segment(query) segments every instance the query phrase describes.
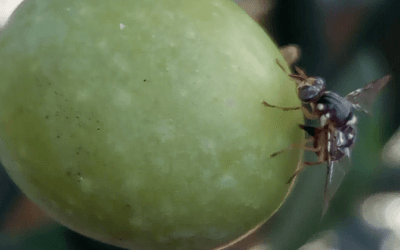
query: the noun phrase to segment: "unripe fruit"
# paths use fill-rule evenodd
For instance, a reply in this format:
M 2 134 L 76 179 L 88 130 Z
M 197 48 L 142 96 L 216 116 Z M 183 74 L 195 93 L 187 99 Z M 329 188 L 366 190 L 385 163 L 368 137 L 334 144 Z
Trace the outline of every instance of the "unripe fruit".
M 258 25 L 251 20 L 241 9 L 229 0 L 101 1 L 37 0 L 26 2 L 18 8 L 0 36 L 0 115 L 1 159 L 11 177 L 29 198 L 63 224 L 80 233 L 110 244 L 135 249 L 205 249 L 214 247 L 237 237 L 269 218 L 284 200 L 289 188 L 287 181 L 293 172 L 300 155 L 296 149 L 272 160 L 270 154 L 300 140 L 303 134 L 297 125 L 302 122 L 302 112 L 284 112 L 267 108 L 260 103 L 265 100 L 276 105 L 299 106 L 294 84 L 276 63 L 276 59 L 285 64 L 277 47 Z

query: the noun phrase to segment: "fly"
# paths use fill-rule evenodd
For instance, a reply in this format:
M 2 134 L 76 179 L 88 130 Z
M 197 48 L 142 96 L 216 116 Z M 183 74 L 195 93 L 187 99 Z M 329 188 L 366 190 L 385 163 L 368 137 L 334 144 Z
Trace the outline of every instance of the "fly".
M 356 90 L 343 97 L 334 92 L 327 91 L 325 87 L 325 80 L 320 77 L 308 77 L 302 69 L 295 67 L 297 74 L 288 74 L 295 82 L 297 86 L 297 94 L 302 103 L 302 107 L 281 107 L 272 105 L 264 101 L 261 103 L 268 107 L 280 109 L 284 111 L 297 110 L 301 110 L 306 118 L 312 120 L 319 119 L 320 127 L 300 125 L 300 128 L 306 131 L 309 136 L 301 145 L 293 145 L 287 148 L 272 154 L 271 158 L 279 154 L 294 147 L 299 147 L 307 151 L 315 152 L 319 159 L 314 162 L 302 162 L 288 182 L 289 184 L 306 166 L 317 165 L 326 163 L 327 167 L 326 180 L 324 190 L 324 200 L 323 215 L 324 215 L 332 198 L 339 187 L 345 175 L 349 171 L 349 167 L 344 168 L 334 165 L 339 162 L 348 161 L 347 166 L 350 166 L 350 154 L 354 144 L 357 134 L 357 118 L 353 112 L 354 109 L 370 113 L 372 105 L 381 89 L 386 85 L 391 78 L 389 75 L 369 83 L 362 88 Z M 278 65 L 284 70 L 284 69 L 277 60 Z M 312 143 L 312 147 L 306 145 Z

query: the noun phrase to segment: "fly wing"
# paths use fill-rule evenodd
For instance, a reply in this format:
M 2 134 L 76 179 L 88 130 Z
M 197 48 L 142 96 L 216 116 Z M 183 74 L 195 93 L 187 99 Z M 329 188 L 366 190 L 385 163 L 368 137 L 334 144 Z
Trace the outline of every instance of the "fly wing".
M 326 181 L 324 191 L 324 200 L 323 215 L 325 214 L 329 206 L 330 201 L 332 200 L 335 194 L 339 188 L 346 175 L 350 170 L 351 165 L 350 156 L 350 149 L 347 149 L 344 151 L 338 148 L 336 138 L 336 136 L 331 135 L 332 140 L 330 140 L 330 152 L 328 156 L 327 164 L 327 168 Z M 340 160 L 334 160 L 338 158 Z
M 327 167 L 326 180 L 324 190 L 324 199 L 322 215 L 323 216 L 325 215 L 328 209 L 331 199 L 329 196 L 329 187 L 332 179 L 333 167 L 333 162 L 329 159 L 327 163 Z
M 388 75 L 387 76 L 369 83 L 362 88 L 356 90 L 350 93 L 346 96 L 346 99 L 352 103 L 354 108 L 358 110 L 363 111 L 366 113 L 370 113 L 371 111 L 372 105 L 374 102 L 378 94 L 381 90 L 388 82 L 391 78 L 391 77 L 392 76 Z
M 327 178 L 328 184 L 327 182 L 326 196 L 329 201 L 332 200 L 335 194 L 339 188 L 346 175 L 350 170 L 351 166 L 351 162 L 349 157 L 345 156 L 339 161 L 334 161 L 328 162 L 328 168 L 330 169 L 329 176 L 327 176 Z

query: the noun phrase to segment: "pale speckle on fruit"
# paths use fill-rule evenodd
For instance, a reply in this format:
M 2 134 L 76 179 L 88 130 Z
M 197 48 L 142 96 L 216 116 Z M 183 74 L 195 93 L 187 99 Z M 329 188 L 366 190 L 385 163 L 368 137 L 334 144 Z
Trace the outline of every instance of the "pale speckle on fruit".
M 218 1 L 216 1 L 212 3 L 215 7 L 221 7 L 221 3 Z
M 80 90 L 78 93 L 77 91 L 77 95 L 76 99 L 79 101 L 82 101 L 87 100 L 90 95 L 90 91 L 86 90 L 87 89 L 84 89 Z
M 70 196 L 69 195 L 66 199 L 68 204 L 72 206 L 78 205 L 77 204 L 76 199 Z
M 93 189 L 92 181 L 90 179 L 86 178 L 84 178 L 80 176 L 81 177 L 78 177 L 80 181 L 79 183 L 80 183 L 81 190 L 86 194 L 92 193 Z
M 126 71 L 127 71 L 131 68 L 129 68 L 129 63 L 131 62 L 124 60 L 125 56 L 120 53 L 115 53 L 113 57 L 113 61 L 117 67 L 118 66 L 121 70 Z
M 287 146 L 287 145 L 286 141 L 284 137 L 277 137 L 276 140 L 277 141 L 273 144 L 277 147 L 275 148 L 280 148 L 280 149 L 288 147 Z
M 35 20 L 36 20 L 37 23 L 41 22 L 43 18 L 42 16 L 37 16 Z
M 84 15 L 88 13 L 88 8 L 80 8 L 79 13 L 80 15 Z
M 121 106 L 123 107 L 131 104 L 132 100 L 132 96 L 131 93 L 128 92 L 123 90 L 124 89 L 118 89 L 115 95 L 114 99 L 116 104 Z
M 155 130 L 159 135 L 160 140 L 161 138 L 161 143 L 163 143 L 171 139 L 175 138 L 175 127 L 169 123 L 171 122 L 167 120 L 163 120 L 157 125 Z
M 129 219 L 129 223 L 134 226 L 143 230 L 146 231 L 150 230 L 151 226 L 151 223 L 146 220 L 147 219 L 142 216 L 139 215 L 135 216 L 134 216 Z
M 158 237 L 157 235 L 157 240 L 162 243 L 164 243 L 168 241 L 169 239 L 170 238 L 160 235 Z
M 248 166 L 252 166 L 257 160 L 256 156 L 255 155 L 250 153 L 251 154 L 248 154 L 244 155 L 242 159 L 242 163 L 248 165 Z
M 206 180 L 210 179 L 210 178 L 213 174 L 214 173 L 210 170 L 202 170 L 202 179 Z
M 233 64 L 231 66 L 232 69 L 236 70 L 240 69 L 239 68 L 237 65 Z
M 230 107 L 234 108 L 236 104 L 235 100 L 232 98 L 228 98 L 225 102 L 226 105 Z
M 71 216 L 75 213 L 70 209 L 66 209 L 65 212 L 67 215 Z
M 167 221 L 170 223 L 173 223 L 174 208 L 174 204 L 168 199 L 163 199 L 161 204 L 161 208 L 160 210 L 162 214 L 162 215 L 165 219 Z
M 196 37 L 196 33 L 192 30 L 187 30 L 186 34 L 189 39 L 195 39 Z
M 126 26 L 122 23 L 120 23 L 119 26 L 122 31 Z
M 164 167 L 161 169 L 165 169 L 165 162 L 164 158 L 163 158 L 159 156 L 154 157 L 156 158 L 152 158 L 152 162 L 157 166 Z
M 253 148 L 257 148 L 259 145 L 258 141 L 254 140 L 252 140 L 251 139 L 250 144 Z
M 215 150 L 216 146 L 216 144 L 214 140 L 209 138 L 204 138 L 201 143 L 203 151 L 204 152 L 210 154 L 210 153 L 214 155 L 216 154 Z
M 99 49 L 103 50 L 106 49 L 107 45 L 107 42 L 106 41 L 102 41 L 97 44 L 99 48 Z
M 26 158 L 27 156 L 27 146 L 23 144 L 21 144 L 19 148 L 19 156 L 22 158 Z
M 237 184 L 237 182 L 234 177 L 230 174 L 224 174 L 220 179 L 219 184 L 222 189 L 227 189 L 235 187 Z
M 122 187 L 123 190 L 139 190 L 143 185 L 143 179 L 139 177 L 134 174 L 131 174 L 126 180 L 123 184 Z
M 112 136 L 111 135 L 107 135 L 107 138 L 106 143 L 112 145 L 113 148 L 115 152 L 121 153 L 125 153 L 126 151 L 126 147 L 123 145 Z
M 98 213 L 96 213 L 96 216 L 99 220 L 103 220 L 104 218 L 104 216 L 102 214 Z
M 168 19 L 173 20 L 175 19 L 175 14 L 173 12 L 169 11 L 165 11 L 163 12 L 165 16 L 166 15 Z
M 182 97 L 183 97 L 187 95 L 187 91 L 185 90 L 181 90 L 180 93 Z
M 228 232 L 219 230 L 216 228 L 214 227 L 207 229 L 208 233 L 208 238 L 210 239 L 214 239 L 216 240 L 225 238 L 228 234 Z
M 59 209 L 60 207 L 60 205 L 54 200 L 50 200 L 49 202 L 50 206 L 56 209 Z
M 182 230 L 180 231 L 176 231 L 171 234 L 171 238 L 188 238 L 192 237 L 196 235 L 196 232 L 192 230 Z

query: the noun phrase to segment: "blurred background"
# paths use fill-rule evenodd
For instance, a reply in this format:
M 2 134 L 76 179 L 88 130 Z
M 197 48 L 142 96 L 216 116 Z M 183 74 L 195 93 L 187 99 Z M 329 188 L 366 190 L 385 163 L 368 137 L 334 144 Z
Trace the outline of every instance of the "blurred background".
M 235 245 L 225 249 L 277 250 L 346 249 L 384 250 L 400 249 L 400 130 L 398 130 L 400 123 L 400 97 L 400 85 L 396 83 L 400 72 L 400 1 L 392 0 L 235 0 L 241 7 L 274 38 L 278 45 L 296 44 L 300 46 L 303 55 L 297 65 L 306 70 L 308 75 L 320 76 L 326 79 L 327 89 L 337 92 L 343 96 L 373 80 L 392 74 L 393 78 L 382 92 L 374 105 L 373 117 L 359 113 L 359 132 L 357 141 L 352 154 L 352 168 L 333 200 L 326 216 L 320 220 L 326 166 L 310 167 L 300 175 L 296 187 L 287 201 L 276 215 L 257 231 Z M 1 166 L 0 171 L 0 249 L 20 250 L 25 249 L 58 250 L 89 249 L 118 249 L 89 239 L 73 232 L 52 221 L 23 195 L 7 176 Z M 0 26 L 3 25 L 15 7 L 19 4 L 19 0 L 0 0 Z

